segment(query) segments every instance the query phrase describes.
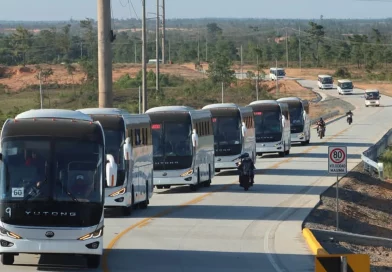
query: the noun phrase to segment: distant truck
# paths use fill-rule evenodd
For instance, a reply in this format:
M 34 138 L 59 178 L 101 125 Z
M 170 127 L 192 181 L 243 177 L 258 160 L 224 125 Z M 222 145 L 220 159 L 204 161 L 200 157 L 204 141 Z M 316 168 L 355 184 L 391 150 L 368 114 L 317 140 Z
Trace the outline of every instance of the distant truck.
M 286 75 L 284 68 L 270 68 L 270 78 L 272 81 L 281 80 L 279 79 L 284 79 Z

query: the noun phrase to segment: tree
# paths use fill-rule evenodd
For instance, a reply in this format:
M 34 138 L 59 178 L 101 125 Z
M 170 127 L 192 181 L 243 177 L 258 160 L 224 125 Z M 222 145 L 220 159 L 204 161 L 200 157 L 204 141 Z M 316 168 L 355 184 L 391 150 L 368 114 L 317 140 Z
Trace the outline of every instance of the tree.
M 11 39 L 11 48 L 12 46 L 14 56 L 20 61 L 19 57 L 21 56 L 22 62 L 24 67 L 26 64 L 26 55 L 30 48 L 31 48 L 32 42 L 32 35 L 28 30 L 24 28 L 19 26 L 13 34 L 12 32 Z
M 304 31 L 309 34 L 311 40 L 314 47 L 313 50 L 313 58 L 316 62 L 317 67 L 318 66 L 320 65 L 319 48 L 320 44 L 323 42 L 324 36 L 325 35 L 324 28 L 323 26 L 313 22 L 309 22 L 309 25 L 311 28 L 307 30 Z
M 71 76 L 72 84 L 73 91 L 75 91 L 74 88 L 74 80 L 73 76 L 75 71 L 76 71 L 76 67 L 69 63 L 67 63 L 66 66 L 67 71 L 68 75 L 70 75 Z
M 216 53 L 212 61 L 209 65 L 207 72 L 208 77 L 210 78 L 213 83 L 231 83 L 235 78 L 234 73 L 235 75 L 235 71 L 231 69 L 232 62 L 229 57 L 225 54 L 220 53 Z

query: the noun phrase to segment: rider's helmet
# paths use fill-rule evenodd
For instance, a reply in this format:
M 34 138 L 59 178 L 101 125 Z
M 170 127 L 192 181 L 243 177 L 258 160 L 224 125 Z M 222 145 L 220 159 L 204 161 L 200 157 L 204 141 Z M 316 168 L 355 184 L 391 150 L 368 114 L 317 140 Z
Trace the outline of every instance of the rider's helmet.
M 323 121 L 323 119 L 321 116 L 319 121 L 321 121 L 319 122 Z

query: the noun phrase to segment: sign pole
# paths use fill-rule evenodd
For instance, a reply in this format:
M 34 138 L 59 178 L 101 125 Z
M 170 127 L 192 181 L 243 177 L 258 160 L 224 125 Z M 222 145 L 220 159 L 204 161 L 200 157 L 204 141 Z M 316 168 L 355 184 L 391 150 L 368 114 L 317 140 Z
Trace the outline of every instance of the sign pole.
M 339 179 L 337 174 L 336 179 L 336 231 L 340 230 L 339 229 Z

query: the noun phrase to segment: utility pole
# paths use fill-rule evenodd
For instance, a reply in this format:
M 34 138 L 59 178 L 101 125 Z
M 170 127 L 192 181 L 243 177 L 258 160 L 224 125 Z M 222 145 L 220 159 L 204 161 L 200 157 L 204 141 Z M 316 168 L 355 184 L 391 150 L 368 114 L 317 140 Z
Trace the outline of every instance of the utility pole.
M 98 29 L 98 78 L 99 100 L 99 108 L 105 108 L 112 107 L 112 67 L 111 44 L 110 38 L 111 24 L 111 10 L 110 1 L 104 0 L 97 0 L 97 7 Z
M 301 49 L 301 29 L 299 25 L 299 61 L 300 71 L 302 71 L 302 64 Z
M 43 98 L 42 87 L 41 74 L 41 70 L 39 73 L 39 78 L 40 94 L 40 108 L 43 109 Z
M 289 65 L 289 61 L 288 48 L 288 39 L 287 28 L 286 30 L 286 59 L 287 63 L 286 66 L 288 69 Z
M 156 0 L 156 39 L 156 92 L 160 91 L 159 90 L 159 37 L 160 23 L 160 19 L 159 14 L 160 8 L 159 3 L 160 5 L 160 0 Z
M 146 50 L 146 5 L 145 0 L 141 0 L 142 2 L 142 102 L 143 100 L 142 107 L 142 114 L 143 112 L 144 114 L 147 109 L 148 102 L 147 99 L 147 93 L 146 68 L 146 59 L 147 61 Z
M 137 61 L 137 44 L 135 41 L 134 46 L 134 62 L 136 65 Z
M 169 61 L 171 64 L 171 44 L 169 39 L 168 43 L 169 47 Z
M 276 60 L 276 94 L 278 99 L 279 92 L 278 79 L 278 71 L 277 70 L 278 66 L 277 59 Z
M 206 44 L 205 45 L 206 49 L 205 47 L 206 51 L 206 62 L 208 62 L 208 47 L 207 36 L 206 38 Z
M 165 44 L 166 40 L 165 33 L 166 35 L 165 26 L 165 0 L 162 0 L 162 64 L 164 64 L 166 63 L 165 52 Z
M 200 63 L 200 34 L 198 29 L 198 49 L 197 53 L 198 59 L 199 65 Z
M 240 48 L 241 60 L 241 70 L 240 68 L 241 74 L 241 79 L 243 79 L 243 50 L 242 43 Z
M 256 57 L 257 65 L 256 69 L 257 68 L 256 86 L 256 100 L 258 100 L 259 88 L 259 71 L 260 73 L 259 64 L 259 52 L 258 50 L 259 46 L 257 43 L 257 52 Z

